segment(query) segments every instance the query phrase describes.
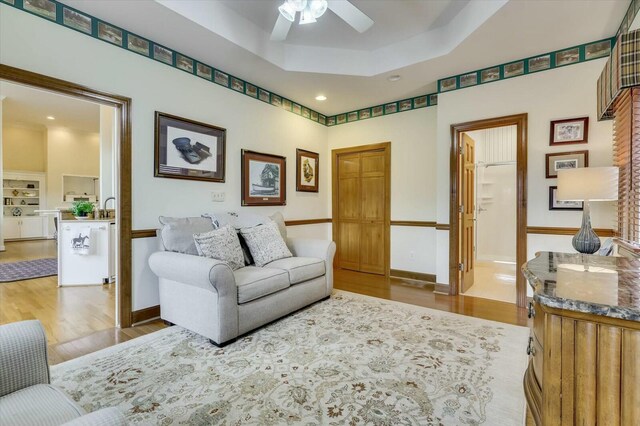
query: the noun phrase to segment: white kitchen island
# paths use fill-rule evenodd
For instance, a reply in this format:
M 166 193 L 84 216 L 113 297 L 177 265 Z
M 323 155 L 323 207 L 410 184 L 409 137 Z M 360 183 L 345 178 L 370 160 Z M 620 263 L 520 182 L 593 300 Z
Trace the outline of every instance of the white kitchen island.
M 94 219 L 80 220 L 73 219 L 69 220 L 60 220 L 58 224 L 58 286 L 97 285 L 107 284 L 114 281 L 115 275 L 115 265 L 116 227 L 114 219 Z M 84 254 L 79 254 L 77 249 L 81 243 L 78 239 L 79 235 L 90 228 L 89 247 L 84 249 Z M 74 250 L 74 238 L 76 242 L 76 250 Z

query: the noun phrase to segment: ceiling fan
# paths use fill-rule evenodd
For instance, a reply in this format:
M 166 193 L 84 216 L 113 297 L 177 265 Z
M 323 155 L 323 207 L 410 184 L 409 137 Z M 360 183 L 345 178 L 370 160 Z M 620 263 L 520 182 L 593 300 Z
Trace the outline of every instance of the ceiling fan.
M 298 12 L 300 13 L 299 23 L 301 25 L 315 22 L 320 17 L 329 9 L 357 31 L 362 33 L 369 29 L 374 23 L 371 19 L 351 3 L 347 0 L 286 0 L 278 9 L 280 13 L 273 29 L 270 39 L 274 41 L 283 41 L 285 40 Z

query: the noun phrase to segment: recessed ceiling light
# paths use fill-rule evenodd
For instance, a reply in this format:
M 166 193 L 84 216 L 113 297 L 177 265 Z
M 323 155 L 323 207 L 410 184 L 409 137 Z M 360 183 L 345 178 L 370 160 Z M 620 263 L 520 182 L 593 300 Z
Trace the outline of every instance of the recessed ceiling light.
M 47 116 L 46 118 L 49 120 L 55 120 L 55 117 L 53 116 Z
M 399 81 L 401 78 L 401 76 L 399 75 L 392 75 L 388 77 L 388 81 L 393 82 Z
M 324 101 L 328 98 L 324 95 L 319 95 L 315 97 L 316 100 L 320 101 Z

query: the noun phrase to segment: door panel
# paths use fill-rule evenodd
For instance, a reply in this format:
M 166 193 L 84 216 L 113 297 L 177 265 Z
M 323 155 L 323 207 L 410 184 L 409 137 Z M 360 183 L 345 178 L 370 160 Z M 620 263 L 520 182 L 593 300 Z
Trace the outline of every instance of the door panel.
M 354 270 L 359 270 L 360 266 L 360 224 L 356 222 L 340 222 L 338 225 L 338 267 Z
M 362 230 L 361 235 L 360 270 L 364 272 L 379 274 L 384 275 L 385 271 L 385 262 L 384 253 L 385 241 L 384 223 L 363 223 L 361 227 Z
M 385 149 L 337 155 L 336 163 L 337 171 L 334 191 L 337 191 L 336 204 L 334 208 L 337 245 L 337 265 L 342 268 L 384 275 L 388 267 L 386 263 L 387 229 L 388 212 L 386 187 L 387 159 Z
M 463 154 L 462 163 L 462 195 L 461 199 L 463 203 L 462 216 L 462 243 L 461 241 L 463 270 L 462 271 L 462 292 L 466 292 L 474 283 L 474 268 L 475 258 L 474 253 L 475 241 L 474 242 L 475 233 L 475 141 L 464 133 L 462 135 L 462 150 Z

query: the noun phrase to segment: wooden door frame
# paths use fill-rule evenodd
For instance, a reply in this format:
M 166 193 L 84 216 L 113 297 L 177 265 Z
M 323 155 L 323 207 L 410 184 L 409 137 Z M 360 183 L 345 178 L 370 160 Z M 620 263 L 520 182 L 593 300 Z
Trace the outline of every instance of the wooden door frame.
M 460 152 L 460 134 L 466 132 L 513 125 L 517 126 L 517 170 L 516 243 L 516 274 L 517 306 L 525 308 L 527 296 L 525 279 L 519 269 L 527 260 L 527 235 L 526 231 L 527 221 L 527 139 L 528 113 L 520 114 L 474 121 L 451 125 L 450 184 L 450 217 L 449 254 L 449 280 L 450 286 L 449 295 L 459 295 L 460 281 L 460 272 L 458 266 L 461 261 L 461 237 L 458 207 L 460 203 L 460 183 L 459 179 L 460 167 L 458 159 Z
M 2 64 L 0 64 L 0 80 L 33 87 L 60 94 L 116 108 L 119 122 L 119 155 L 117 159 L 119 172 L 117 194 L 119 198 L 116 207 L 116 217 L 118 221 L 119 239 L 117 282 L 118 305 L 117 320 L 121 328 L 130 327 L 132 322 L 131 314 L 132 308 L 131 294 L 132 290 L 132 254 L 131 179 L 131 98 L 111 94 L 59 79 Z
M 385 263 L 384 268 L 385 273 L 384 276 L 388 278 L 390 275 L 390 237 L 391 215 L 391 141 L 378 143 L 337 149 L 332 149 L 332 215 L 333 219 L 332 230 L 333 240 L 337 242 L 338 236 L 336 225 L 338 216 L 338 195 L 337 191 L 338 179 L 338 155 L 383 150 L 385 157 L 385 212 L 384 227 L 385 236 L 384 259 Z

